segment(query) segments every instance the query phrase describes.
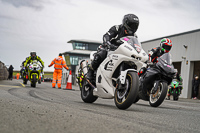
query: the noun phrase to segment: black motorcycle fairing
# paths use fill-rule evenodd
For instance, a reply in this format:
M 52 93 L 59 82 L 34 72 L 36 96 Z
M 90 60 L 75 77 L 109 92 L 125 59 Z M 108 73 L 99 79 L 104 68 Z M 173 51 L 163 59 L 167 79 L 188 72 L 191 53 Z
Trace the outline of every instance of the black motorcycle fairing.
M 158 89 L 153 85 L 159 84 L 159 82 L 165 82 L 169 85 L 171 83 L 174 73 L 174 68 L 171 62 L 171 59 L 169 54 L 163 54 L 165 55 L 158 58 L 158 63 L 157 63 L 153 65 L 149 68 L 147 70 L 143 75 L 141 75 L 140 79 L 140 83 L 139 94 L 140 98 L 144 100 L 148 100 L 148 94 L 155 92 Z M 152 91 L 153 86 L 154 88 Z
M 171 61 L 171 55 L 168 53 L 166 53 L 164 54 L 156 60 L 158 60 L 157 64 L 156 62 L 156 67 L 160 68 L 162 70 L 163 74 L 167 75 L 166 76 L 170 75 L 170 77 L 175 74 L 174 69 L 174 67 Z
M 159 73 L 158 69 L 154 68 L 156 67 L 150 67 L 152 68 L 148 68 L 146 72 L 142 75 L 141 75 L 140 79 L 139 90 L 139 97 L 144 100 L 146 101 L 150 100 L 149 99 L 148 91 L 149 93 L 152 87 L 153 87 L 155 78 L 157 77 Z
M 145 84 L 152 83 L 154 80 L 158 75 L 160 71 L 154 67 L 150 67 L 152 68 L 148 68 L 146 72 L 141 76 L 141 79 L 140 79 L 143 84 Z

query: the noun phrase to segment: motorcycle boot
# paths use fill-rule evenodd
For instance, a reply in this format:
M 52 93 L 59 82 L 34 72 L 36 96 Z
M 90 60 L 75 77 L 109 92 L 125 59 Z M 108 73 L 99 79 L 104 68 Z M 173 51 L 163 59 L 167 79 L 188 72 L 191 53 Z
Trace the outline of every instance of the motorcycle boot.
M 96 54 L 94 57 L 94 59 L 89 66 L 88 73 L 87 72 L 87 77 L 86 78 L 91 81 L 94 77 L 94 70 L 98 70 L 97 69 L 102 61 L 101 62 L 102 58 L 101 60 L 101 56 L 98 55 L 100 54 Z
M 96 86 L 94 85 L 92 80 L 94 79 L 94 71 L 92 67 L 90 65 L 86 76 L 86 86 L 89 86 L 93 88 L 91 89 L 96 89 Z
M 92 65 L 90 65 L 88 70 L 86 78 L 91 81 L 94 77 L 94 71 L 92 67 L 90 66 Z

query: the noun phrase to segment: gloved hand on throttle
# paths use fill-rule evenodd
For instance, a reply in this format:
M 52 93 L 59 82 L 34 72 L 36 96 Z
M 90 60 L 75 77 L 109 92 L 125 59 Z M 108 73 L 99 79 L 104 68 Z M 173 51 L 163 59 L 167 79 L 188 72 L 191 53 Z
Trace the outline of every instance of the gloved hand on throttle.
M 104 47 L 108 47 L 108 49 L 113 50 L 117 49 L 117 45 L 116 47 L 113 43 L 112 45 L 110 41 L 108 41 L 104 43 Z
M 108 48 L 110 44 L 111 45 L 110 41 L 107 41 L 103 43 L 103 46 L 106 47 L 108 46 Z
M 115 44 L 111 44 L 109 49 L 111 50 L 115 50 L 119 47 L 114 45 Z

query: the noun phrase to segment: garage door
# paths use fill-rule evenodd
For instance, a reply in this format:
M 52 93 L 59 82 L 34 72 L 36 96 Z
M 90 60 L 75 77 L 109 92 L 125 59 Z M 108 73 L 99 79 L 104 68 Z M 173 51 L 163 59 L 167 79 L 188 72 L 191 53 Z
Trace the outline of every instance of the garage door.
M 171 64 L 173 64 L 175 69 L 177 69 L 180 74 L 181 72 L 181 62 L 174 62 Z
M 195 75 L 199 76 L 200 79 L 200 61 L 195 61 L 194 64 L 194 69 L 193 78 Z M 198 99 L 200 99 L 200 88 L 199 91 Z

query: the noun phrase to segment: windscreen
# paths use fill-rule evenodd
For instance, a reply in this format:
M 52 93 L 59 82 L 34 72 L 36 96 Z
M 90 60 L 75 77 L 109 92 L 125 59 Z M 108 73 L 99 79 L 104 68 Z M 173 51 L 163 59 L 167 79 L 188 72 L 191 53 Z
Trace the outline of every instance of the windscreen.
M 170 65 L 172 64 L 171 55 L 170 53 L 167 53 L 163 54 L 160 58 L 161 60 Z
M 120 39 L 128 42 L 127 43 L 131 45 L 138 53 L 140 53 L 142 49 L 141 44 L 136 37 L 132 36 L 126 36 L 128 37 L 124 37 Z

